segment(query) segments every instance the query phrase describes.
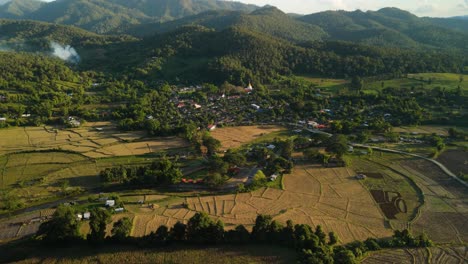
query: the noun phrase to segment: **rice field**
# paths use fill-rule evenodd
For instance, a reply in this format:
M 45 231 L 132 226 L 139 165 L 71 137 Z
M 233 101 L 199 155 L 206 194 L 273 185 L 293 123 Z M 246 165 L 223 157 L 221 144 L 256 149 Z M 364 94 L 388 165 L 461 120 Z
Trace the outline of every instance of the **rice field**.
M 238 126 L 236 127 L 230 127 L 220 128 L 213 131 L 211 133 L 212 136 L 221 142 L 221 146 L 220 150 L 224 151 L 225 150 L 233 148 L 237 148 L 247 143 L 252 141 L 257 140 L 272 133 L 283 131 L 286 129 L 279 126 Z
M 142 236 L 156 230 L 159 225 L 163 224 L 171 226 L 178 221 L 185 222 L 198 211 L 205 211 L 214 219 L 224 221 L 227 230 L 233 228 L 237 225 L 242 224 L 251 229 L 258 214 L 266 214 L 271 215 L 277 220 L 283 223 L 290 219 L 297 223 L 302 223 L 314 226 L 321 225 L 326 232 L 333 231 L 339 235 L 342 242 L 350 242 L 356 240 L 363 240 L 369 237 L 384 237 L 392 235 L 392 230 L 386 226 L 384 218 L 367 190 L 357 181 L 352 178 L 353 172 L 345 168 L 337 168 L 327 169 L 306 165 L 300 165 L 295 168 L 293 174 L 285 176 L 285 190 L 263 188 L 253 192 L 213 196 L 207 196 L 191 197 L 170 202 L 152 210 L 147 210 L 134 206 L 128 210 L 135 214 L 133 236 Z
M 379 168 L 383 175 L 388 174 L 385 178 L 392 177 L 394 180 L 387 179 L 387 184 L 380 183 L 374 179 L 366 179 L 366 187 L 370 189 L 384 186 L 383 191 L 398 192 L 406 202 L 408 213 L 406 216 L 402 214 L 397 214 L 395 220 L 390 220 L 390 223 L 394 229 L 410 228 L 415 235 L 425 232 L 435 243 L 449 243 L 460 244 L 468 242 L 468 228 L 466 224 L 468 221 L 468 192 L 466 187 L 460 184 L 455 180 L 447 175 L 435 165 L 427 161 L 421 159 L 394 154 L 376 152 L 370 160 L 364 163 L 374 163 L 374 168 Z M 396 173 L 406 176 L 414 182 L 419 190 L 421 198 L 415 199 L 414 187 L 404 184 L 396 178 Z M 357 166 L 363 167 L 362 163 L 355 162 Z M 412 214 L 409 213 L 413 210 Z
M 21 128 L 17 127 L 0 130 L 0 155 L 19 152 L 57 149 L 79 153 L 91 158 L 99 158 L 120 156 L 141 155 L 153 152 L 157 152 L 174 148 L 188 147 L 188 143 L 181 139 L 176 137 L 163 138 L 145 139 L 146 133 L 139 131 L 123 133 L 118 131 L 110 122 L 95 122 L 93 123 L 86 123 L 83 127 L 70 129 L 57 129 L 50 127 L 27 127 Z
M 462 246 L 457 247 L 453 246 L 454 247 L 433 247 L 429 248 L 407 249 L 398 249 L 384 250 L 372 253 L 361 262 L 365 264 L 391 263 L 400 264 L 413 264 L 436 263 L 452 264 L 467 263 L 468 261 L 468 247 Z

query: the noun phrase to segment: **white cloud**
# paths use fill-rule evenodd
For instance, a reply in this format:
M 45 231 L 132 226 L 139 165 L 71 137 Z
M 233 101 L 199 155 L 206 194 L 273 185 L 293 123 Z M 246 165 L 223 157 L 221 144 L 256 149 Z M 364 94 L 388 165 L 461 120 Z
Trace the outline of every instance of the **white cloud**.
M 420 14 L 431 14 L 438 9 L 433 5 L 425 5 L 418 7 L 415 11 L 415 13 Z
M 460 9 L 459 5 L 464 4 L 468 8 L 468 0 L 236 0 L 238 1 L 262 6 L 267 4 L 275 6 L 286 12 L 291 12 L 303 14 L 307 14 L 321 11 L 342 9 L 345 10 L 353 10 L 360 9 L 364 11 L 369 10 L 377 10 L 384 7 L 395 7 L 415 13 L 416 15 L 425 16 L 443 16 L 466 15 L 467 11 L 466 8 Z

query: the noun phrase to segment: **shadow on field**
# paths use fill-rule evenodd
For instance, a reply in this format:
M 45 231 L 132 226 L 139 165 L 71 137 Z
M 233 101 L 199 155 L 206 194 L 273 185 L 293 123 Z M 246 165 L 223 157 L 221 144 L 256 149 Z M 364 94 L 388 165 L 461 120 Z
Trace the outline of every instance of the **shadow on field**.
M 113 244 L 98 246 L 89 244 L 85 241 L 81 241 L 64 245 L 45 245 L 30 239 L 28 240 L 16 241 L 4 244 L 0 244 L 0 263 L 7 263 L 24 260 L 28 263 L 32 261 L 40 263 L 47 260 L 79 262 L 86 261 L 94 261 L 99 260 L 100 263 L 107 263 L 106 259 L 118 263 L 132 261 L 133 258 L 139 259 L 144 258 L 151 262 L 151 258 L 158 259 L 177 259 L 179 260 L 171 263 L 195 263 L 196 259 L 202 257 L 204 263 L 217 263 L 222 260 L 217 258 L 231 259 L 234 258 L 255 258 L 257 261 L 261 259 L 263 263 L 293 263 L 296 259 L 296 254 L 294 250 L 270 245 L 214 245 L 210 246 L 180 245 L 172 245 L 160 247 Z

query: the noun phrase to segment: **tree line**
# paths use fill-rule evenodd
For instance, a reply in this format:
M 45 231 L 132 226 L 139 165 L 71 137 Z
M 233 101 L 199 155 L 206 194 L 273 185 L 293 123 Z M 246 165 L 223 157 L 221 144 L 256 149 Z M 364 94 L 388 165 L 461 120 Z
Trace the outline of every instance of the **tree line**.
M 180 182 L 183 176 L 181 171 L 177 164 L 164 157 L 161 159 L 147 166 L 138 166 L 140 167 L 133 166 L 125 167 L 123 166 L 103 169 L 99 174 L 102 182 L 109 183 L 116 183 L 132 185 L 136 185 L 147 184 L 156 186 L 176 184 Z
M 396 231 L 391 238 L 379 239 L 370 238 L 364 241 L 356 241 L 346 244 L 341 244 L 338 236 L 333 232 L 325 233 L 320 225 L 314 228 L 306 224 L 295 224 L 290 220 L 284 225 L 267 215 L 258 215 L 251 232 L 244 225 L 238 225 L 234 229 L 226 230 L 223 222 L 219 220 L 214 221 L 205 212 L 198 212 L 188 220 L 187 224 L 178 221 L 172 228 L 163 225 L 144 237 L 138 238 L 130 236 L 132 225 L 130 218 L 123 218 L 113 224 L 111 235 L 106 237 L 106 226 L 111 223 L 111 214 L 107 210 L 96 208 L 91 210 L 90 231 L 86 236 L 86 241 L 95 245 L 115 243 L 126 243 L 157 247 L 178 244 L 212 245 L 231 244 L 269 244 L 292 248 L 298 252 L 298 262 L 303 263 L 357 263 L 359 258 L 369 251 L 375 251 L 383 248 L 420 247 L 430 247 L 434 243 L 423 233 L 415 238 L 408 230 Z M 85 240 L 79 230 L 81 223 L 76 216 L 76 212 L 71 206 L 59 206 L 50 221 L 42 223 L 36 236 L 36 240 L 43 241 L 50 245 L 59 244 L 74 244 Z

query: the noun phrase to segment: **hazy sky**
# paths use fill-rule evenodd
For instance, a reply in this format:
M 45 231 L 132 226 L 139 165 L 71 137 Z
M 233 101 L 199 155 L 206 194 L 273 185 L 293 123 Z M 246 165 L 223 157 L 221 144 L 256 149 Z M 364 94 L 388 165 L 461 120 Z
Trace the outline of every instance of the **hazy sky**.
M 442 17 L 453 16 L 468 15 L 468 0 L 234 0 L 236 1 L 253 4 L 261 6 L 266 5 L 273 5 L 288 13 L 308 14 L 326 10 L 353 10 L 360 9 L 364 11 L 367 10 L 377 10 L 384 7 L 395 7 L 409 11 L 419 16 L 425 16 Z M 53 0 L 42 0 L 49 2 Z M 225 0 L 228 1 L 234 1 L 232 0 Z
M 360 9 L 364 11 L 367 10 L 376 10 L 385 7 L 395 7 L 409 11 L 419 16 L 427 16 L 442 17 L 451 16 L 468 15 L 468 0 L 237 0 L 241 2 L 254 4 L 262 6 L 267 4 L 275 6 L 286 12 L 292 12 L 302 14 L 314 13 L 315 12 L 327 10 L 351 10 Z

